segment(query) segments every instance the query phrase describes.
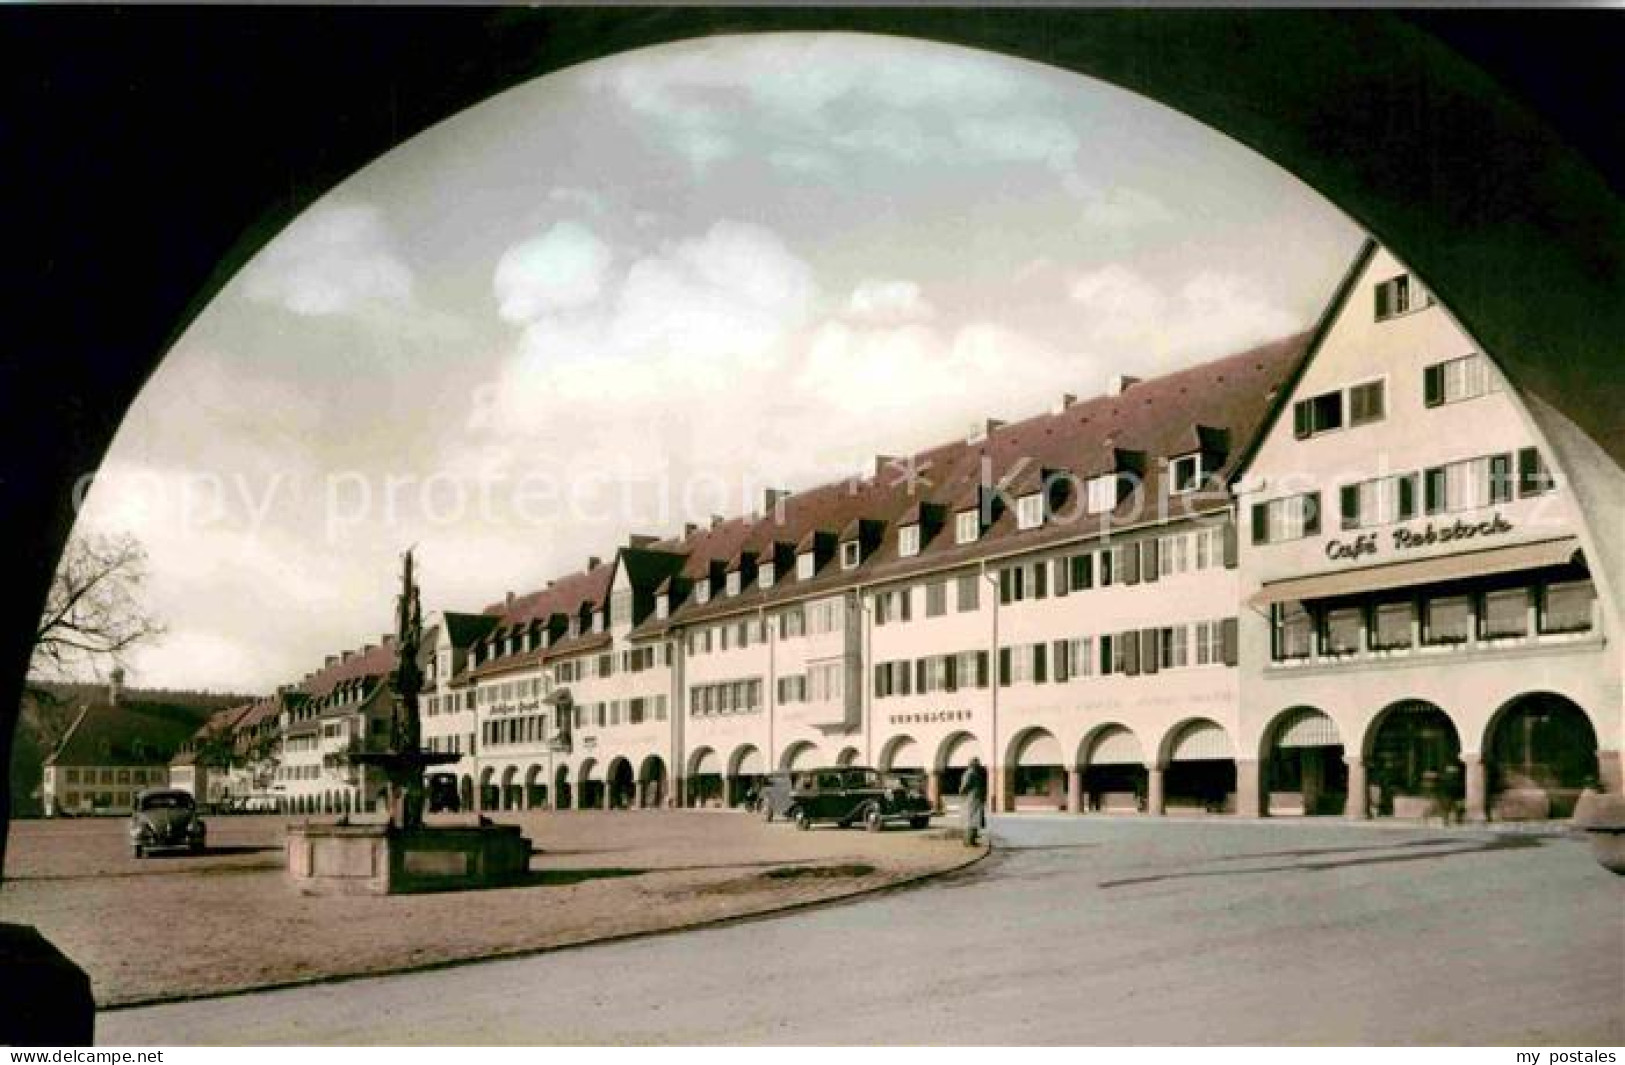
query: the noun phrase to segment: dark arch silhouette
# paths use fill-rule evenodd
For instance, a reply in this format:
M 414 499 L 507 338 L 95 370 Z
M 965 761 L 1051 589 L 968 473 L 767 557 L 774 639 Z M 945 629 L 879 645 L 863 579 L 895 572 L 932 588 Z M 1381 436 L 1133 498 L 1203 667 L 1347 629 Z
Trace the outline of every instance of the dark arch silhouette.
M 1016 55 L 1097 77 L 1177 108 L 1290 169 L 1403 257 L 1528 393 L 1583 505 L 1625 495 L 1625 477 L 1605 459 L 1625 460 L 1624 382 L 1615 371 L 1618 338 L 1625 335 L 1625 151 L 1618 142 L 1620 23 L 1606 12 L 1360 12 L 885 9 L 402 9 L 384 16 L 368 10 L 10 8 L 2 16 L 11 46 L 1 79 L 10 99 L 30 99 L 8 131 L 19 165 L 9 169 L 9 260 L 19 276 L 0 394 L 0 518 L 15 537 L 11 592 L 0 610 L 0 763 L 8 767 L 13 727 L 39 606 L 72 521 L 74 481 L 97 467 L 130 401 L 169 345 L 233 273 L 279 229 L 333 185 L 392 146 L 496 92 L 545 73 L 626 50 L 705 34 L 837 30 L 903 35 Z M 1625 545 L 1604 545 L 1608 573 L 1625 566 Z M 9 815 L 9 789 L 0 789 L 0 826 Z

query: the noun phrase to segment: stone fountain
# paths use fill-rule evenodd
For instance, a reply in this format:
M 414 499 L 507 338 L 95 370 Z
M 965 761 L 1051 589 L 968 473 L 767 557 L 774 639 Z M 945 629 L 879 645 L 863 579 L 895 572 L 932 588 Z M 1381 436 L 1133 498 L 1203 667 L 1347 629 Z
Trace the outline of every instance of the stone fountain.
M 431 824 L 424 823 L 424 772 L 429 767 L 458 761 L 460 754 L 423 751 L 418 701 L 423 679 L 418 660 L 422 634 L 420 596 L 414 579 L 412 552 L 404 556 L 401 594 L 397 602 L 396 665 L 389 681 L 393 698 L 389 749 L 380 751 L 358 751 L 347 756 L 352 765 L 377 769 L 386 781 L 387 820 L 312 821 L 289 826 L 286 839 L 287 875 L 297 888 L 306 894 L 389 894 L 498 886 L 519 881 L 527 872 L 532 845 L 517 826 L 497 825 L 477 815 L 441 817 Z

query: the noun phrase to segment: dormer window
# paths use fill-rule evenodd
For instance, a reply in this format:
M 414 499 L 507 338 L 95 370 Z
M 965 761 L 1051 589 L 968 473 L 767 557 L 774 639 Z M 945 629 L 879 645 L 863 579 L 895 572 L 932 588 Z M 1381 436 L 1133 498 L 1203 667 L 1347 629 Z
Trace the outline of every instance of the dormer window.
M 697 603 L 702 605 L 709 602 L 711 589 L 710 588 L 709 580 L 703 580 L 695 585 L 695 599 Z
M 914 524 L 901 527 L 898 532 L 899 552 L 900 557 L 913 557 L 919 554 L 921 543 L 921 530 L 919 524 Z
M 1042 492 L 1036 492 L 1031 494 L 1020 497 L 1017 502 L 1017 522 L 1019 530 L 1029 530 L 1037 528 L 1043 524 L 1044 518 L 1044 496 Z
M 841 543 L 841 562 L 843 570 L 849 570 L 857 568 L 862 559 L 861 544 L 859 540 L 849 540 Z
M 1186 494 L 1197 491 L 1202 485 L 1205 477 L 1210 471 L 1206 470 L 1202 454 L 1199 452 L 1177 457 L 1170 463 L 1170 494 Z
M 572 617 L 569 622 L 568 633 L 569 637 L 575 637 L 581 635 L 581 623 L 579 617 Z
M 595 634 L 604 632 L 605 626 L 605 615 L 604 611 L 600 610 L 594 612 L 592 616 L 592 630 Z
M 739 595 L 741 588 L 741 574 L 738 570 L 734 570 L 726 575 L 725 584 L 725 594 L 730 597 Z
M 1086 506 L 1089 514 L 1105 513 L 1115 510 L 1118 504 L 1119 477 L 1116 473 L 1091 478 L 1086 485 Z
M 758 582 L 763 589 L 769 589 L 773 587 L 775 582 L 775 564 L 772 562 L 765 562 L 761 564 L 758 573 Z
M 670 609 L 670 598 L 669 594 L 660 594 L 656 600 L 656 615 L 657 619 L 664 620 L 669 617 Z
M 959 512 L 956 517 L 956 544 L 966 544 L 974 542 L 980 537 L 980 515 L 976 509 Z
M 801 580 L 810 580 L 816 575 L 816 557 L 813 552 L 809 551 L 799 555 L 797 559 L 797 577 Z

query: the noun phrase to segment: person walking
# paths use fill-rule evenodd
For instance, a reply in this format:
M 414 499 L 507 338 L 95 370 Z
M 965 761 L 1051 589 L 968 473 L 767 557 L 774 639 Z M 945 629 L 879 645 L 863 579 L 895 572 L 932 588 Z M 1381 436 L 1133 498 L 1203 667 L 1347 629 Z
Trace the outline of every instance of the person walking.
M 963 799 L 964 833 L 965 846 L 976 846 L 978 830 L 986 830 L 987 775 L 979 759 L 973 757 L 964 773 L 960 793 Z

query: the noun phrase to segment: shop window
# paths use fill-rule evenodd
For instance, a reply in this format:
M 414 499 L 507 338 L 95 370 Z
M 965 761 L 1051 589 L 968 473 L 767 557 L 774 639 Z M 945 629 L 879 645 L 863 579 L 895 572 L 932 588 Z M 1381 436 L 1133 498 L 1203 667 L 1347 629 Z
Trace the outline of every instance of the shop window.
M 1595 588 L 1589 580 L 1546 584 L 1542 597 L 1539 622 L 1541 634 L 1573 633 L 1589 631 L 1592 627 L 1593 606 L 1595 601 Z
M 1273 609 L 1273 656 L 1277 661 L 1307 658 L 1311 651 L 1312 620 L 1310 615 L 1301 603 L 1294 602 L 1283 604 L 1276 604 Z
M 1432 597 L 1424 601 L 1423 624 L 1423 643 L 1434 646 L 1462 644 L 1468 642 L 1471 619 L 1471 598 L 1464 595 Z
M 1347 655 L 1359 652 L 1362 623 L 1361 610 L 1357 607 L 1344 607 L 1326 610 L 1323 615 L 1321 630 L 1321 649 L 1323 654 L 1336 655 Z
M 1370 635 L 1371 650 L 1381 651 L 1407 649 L 1412 646 L 1412 627 L 1413 605 L 1409 600 L 1376 603 L 1372 610 L 1372 625 Z
M 1480 620 L 1480 636 L 1485 639 L 1506 638 L 1520 638 L 1526 636 L 1528 631 L 1528 590 L 1524 588 L 1511 588 L 1486 592 L 1483 598 L 1483 610 Z

